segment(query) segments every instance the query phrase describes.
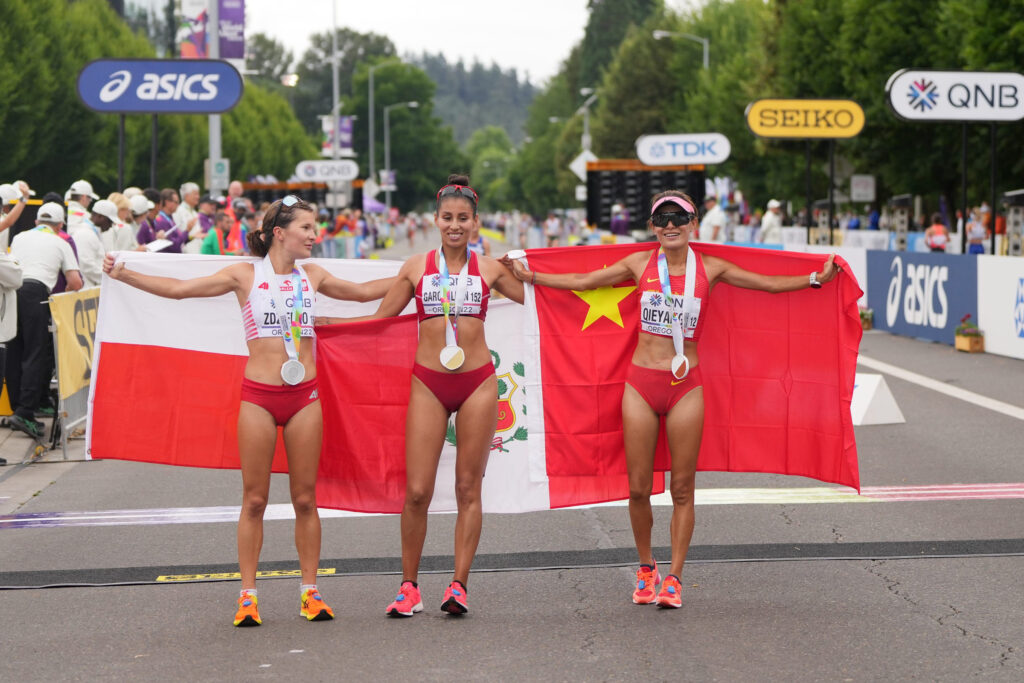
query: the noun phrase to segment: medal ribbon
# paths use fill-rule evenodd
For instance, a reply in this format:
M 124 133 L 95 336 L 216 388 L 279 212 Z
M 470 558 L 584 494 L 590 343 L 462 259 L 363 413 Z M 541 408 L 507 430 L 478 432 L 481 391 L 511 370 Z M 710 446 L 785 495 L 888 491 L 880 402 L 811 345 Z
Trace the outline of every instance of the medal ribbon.
M 451 310 L 453 305 L 450 289 L 450 276 L 444 254 L 443 249 L 438 249 L 441 292 L 441 299 L 446 325 L 446 346 L 457 346 L 457 321 L 468 290 L 468 269 L 470 254 L 467 248 L 467 258 L 459 273 L 456 287 L 454 305 L 454 320 L 452 320 Z
M 670 323 L 675 351 L 678 356 L 684 354 L 684 328 L 686 324 L 689 312 L 692 308 L 695 287 L 696 271 L 696 257 L 693 249 L 688 247 L 684 288 L 681 310 L 677 313 L 677 308 L 674 303 L 667 263 L 667 258 L 663 251 L 659 249 L 658 262 L 658 270 L 660 283 L 670 317 Z
M 275 278 L 269 278 L 267 274 L 276 275 L 268 255 L 264 259 L 261 265 L 263 279 L 268 282 L 268 289 L 275 312 L 280 311 L 277 316 L 281 329 L 286 351 L 290 360 L 299 360 L 299 346 L 301 338 L 301 322 L 304 303 L 301 275 L 297 267 L 293 267 L 291 277 L 293 292 L 293 306 L 289 315 L 285 300 Z

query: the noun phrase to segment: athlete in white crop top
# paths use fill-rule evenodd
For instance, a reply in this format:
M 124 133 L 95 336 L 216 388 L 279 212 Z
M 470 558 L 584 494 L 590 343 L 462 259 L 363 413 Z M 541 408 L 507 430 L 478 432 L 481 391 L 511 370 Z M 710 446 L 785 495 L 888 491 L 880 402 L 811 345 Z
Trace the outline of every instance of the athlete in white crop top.
M 238 529 L 238 551 L 242 588 L 234 621 L 235 626 L 259 625 L 255 581 L 262 538 L 262 521 L 269 490 L 271 463 L 279 425 L 282 429 L 288 454 L 290 489 L 296 516 L 296 538 L 302 578 L 301 614 L 310 620 L 333 619 L 333 611 L 323 602 L 316 587 L 320 542 L 320 523 L 316 506 L 315 485 L 322 438 L 322 417 L 318 396 L 314 358 L 313 307 L 317 291 L 333 298 L 368 302 L 384 296 L 395 277 L 358 284 L 339 279 L 313 263 L 298 267 L 296 260 L 309 258 L 317 229 L 313 207 L 292 195 L 273 203 L 258 230 L 249 234 L 250 251 L 263 259 L 255 263 L 241 260 L 209 276 L 188 280 L 151 276 L 127 269 L 108 254 L 103 267 L 110 277 L 150 293 L 169 298 L 210 297 L 234 293 L 243 312 L 249 356 L 245 368 L 237 432 L 244 493 Z

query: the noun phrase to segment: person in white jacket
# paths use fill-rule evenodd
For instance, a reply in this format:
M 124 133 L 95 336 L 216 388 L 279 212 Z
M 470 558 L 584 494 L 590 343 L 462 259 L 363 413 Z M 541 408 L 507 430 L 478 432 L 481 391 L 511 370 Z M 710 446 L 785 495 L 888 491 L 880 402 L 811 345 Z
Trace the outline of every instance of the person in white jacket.
M 0 251 L 0 378 L 3 377 L 6 360 L 6 343 L 14 337 L 17 331 L 17 290 L 22 284 L 22 269 L 20 263 L 4 249 Z M 0 467 L 7 464 L 6 459 L 0 457 Z
M 775 199 L 770 199 L 767 205 L 767 210 L 762 219 L 761 226 L 760 241 L 764 243 L 782 243 L 782 228 L 781 203 Z

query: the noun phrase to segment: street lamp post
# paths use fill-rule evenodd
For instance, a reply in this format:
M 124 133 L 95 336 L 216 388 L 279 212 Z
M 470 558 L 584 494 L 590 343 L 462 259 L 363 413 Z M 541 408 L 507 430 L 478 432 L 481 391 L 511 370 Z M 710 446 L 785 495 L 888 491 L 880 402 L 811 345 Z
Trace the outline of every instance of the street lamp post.
M 369 112 L 368 132 L 369 136 L 369 170 L 368 177 L 376 182 L 375 171 L 375 116 L 374 93 L 374 73 L 377 68 L 381 66 L 384 62 L 369 67 L 369 91 L 368 96 L 369 104 L 368 108 Z
M 673 37 L 683 38 L 692 41 L 701 43 L 703 48 L 703 69 L 707 70 L 709 67 L 709 39 L 691 34 L 687 33 L 666 31 L 667 30 L 654 30 L 653 35 L 654 39 L 659 39 Z
M 388 215 L 390 215 L 391 203 L 391 191 L 390 176 L 391 172 L 390 159 L 390 131 L 389 116 L 392 109 L 404 107 L 409 108 L 417 108 L 420 104 L 416 101 L 407 101 L 384 106 L 384 134 L 385 156 L 385 172 L 387 176 L 387 184 L 385 188 L 385 196 Z
M 593 88 L 581 88 L 579 93 L 583 96 L 589 96 L 581 106 L 577 112 L 583 114 L 583 131 L 581 139 L 581 144 L 583 151 L 588 152 L 591 148 L 591 139 L 589 123 L 589 107 L 597 100 L 597 94 Z

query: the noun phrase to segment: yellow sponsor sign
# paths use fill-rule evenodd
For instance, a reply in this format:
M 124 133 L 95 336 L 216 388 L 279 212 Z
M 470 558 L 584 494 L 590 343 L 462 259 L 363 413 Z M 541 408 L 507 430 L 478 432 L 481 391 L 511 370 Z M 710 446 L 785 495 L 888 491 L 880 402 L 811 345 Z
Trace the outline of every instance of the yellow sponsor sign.
M 778 99 L 755 100 L 747 106 L 746 115 L 748 126 L 756 136 L 768 138 L 850 138 L 856 136 L 863 128 L 866 119 L 863 110 L 856 102 L 848 100 Z
M 185 582 L 209 580 L 224 580 L 241 579 L 240 572 L 223 572 L 221 573 L 189 574 L 181 575 L 161 575 L 156 578 L 156 582 Z M 301 570 L 276 570 L 272 571 L 257 571 L 257 578 L 290 577 L 296 577 L 301 576 Z M 319 568 L 317 572 L 318 576 L 333 575 L 337 572 L 335 568 Z
M 56 329 L 56 353 L 57 357 L 59 392 L 62 399 L 66 399 L 89 385 L 91 380 L 92 360 L 100 289 L 97 287 L 84 290 L 53 295 L 49 301 L 51 313 Z

